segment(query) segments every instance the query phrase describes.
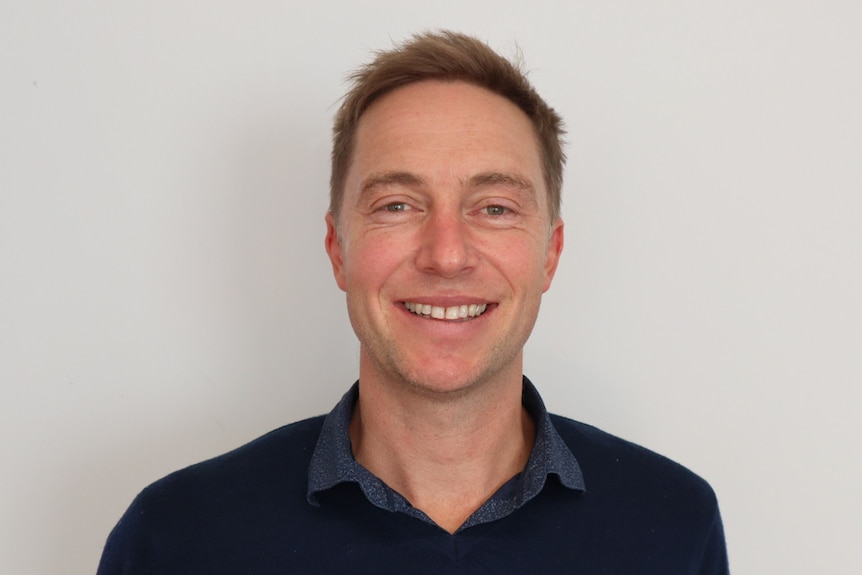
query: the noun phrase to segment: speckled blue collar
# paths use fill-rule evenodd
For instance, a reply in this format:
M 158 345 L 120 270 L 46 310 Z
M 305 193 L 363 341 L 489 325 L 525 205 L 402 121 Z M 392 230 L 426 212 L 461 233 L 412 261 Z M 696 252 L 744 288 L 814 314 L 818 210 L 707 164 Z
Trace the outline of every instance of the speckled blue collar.
M 528 379 L 523 377 L 523 405 L 536 424 L 535 442 L 525 469 L 500 488 L 496 493 L 468 518 L 458 531 L 480 524 L 501 519 L 526 503 L 542 491 L 549 474 L 557 475 L 561 484 L 570 489 L 584 491 L 585 486 L 581 470 L 576 459 L 553 426 L 548 413 L 536 389 Z M 431 524 L 435 524 L 426 514 L 412 506 L 407 500 L 360 464 L 353 457 L 349 435 L 349 424 L 353 406 L 357 400 L 359 391 L 356 382 L 326 417 L 310 463 L 307 497 L 310 504 L 319 505 L 315 495 L 345 481 L 357 483 L 368 500 L 376 506 L 389 511 L 404 513 Z

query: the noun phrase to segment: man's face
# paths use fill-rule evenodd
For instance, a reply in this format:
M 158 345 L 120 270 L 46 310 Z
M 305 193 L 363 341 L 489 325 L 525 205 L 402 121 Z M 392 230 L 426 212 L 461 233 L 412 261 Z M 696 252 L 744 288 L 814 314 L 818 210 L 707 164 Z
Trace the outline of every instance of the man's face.
M 339 287 L 346 292 L 350 320 L 361 344 L 360 378 L 380 378 L 389 383 L 410 384 L 428 392 L 444 393 L 461 390 L 502 377 L 521 377 L 523 348 L 536 319 L 542 293 L 549 288 L 563 244 L 562 221 L 550 222 L 539 148 L 529 118 L 511 102 L 486 90 L 465 83 L 425 81 L 397 89 L 373 103 L 358 122 L 353 159 L 347 174 L 340 222 L 328 216 L 326 246 Z

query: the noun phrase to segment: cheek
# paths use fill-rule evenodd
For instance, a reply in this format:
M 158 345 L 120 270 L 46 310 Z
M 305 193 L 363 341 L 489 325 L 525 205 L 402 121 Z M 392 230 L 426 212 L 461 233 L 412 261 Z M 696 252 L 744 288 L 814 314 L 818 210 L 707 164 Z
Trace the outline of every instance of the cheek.
M 510 277 L 511 281 L 521 284 L 530 284 L 538 281 L 543 278 L 546 251 L 545 246 L 535 242 L 521 242 L 511 243 L 501 246 L 496 246 L 496 249 L 486 251 L 487 256 L 494 262 L 496 267 Z
M 349 289 L 368 291 L 381 288 L 396 272 L 400 263 L 404 261 L 403 242 L 399 242 L 386 238 L 364 238 L 363 240 L 352 243 L 347 251 L 345 260 L 347 271 L 347 285 Z

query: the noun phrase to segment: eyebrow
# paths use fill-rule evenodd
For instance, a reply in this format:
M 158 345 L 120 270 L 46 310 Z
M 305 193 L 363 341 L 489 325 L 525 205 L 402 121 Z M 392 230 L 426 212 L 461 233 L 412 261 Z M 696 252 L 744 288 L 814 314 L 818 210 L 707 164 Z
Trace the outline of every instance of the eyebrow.
M 474 188 L 478 187 L 500 185 L 519 189 L 528 192 L 533 196 L 535 193 L 535 187 L 529 180 L 514 174 L 494 172 L 476 174 L 468 180 L 468 187 Z
M 394 185 L 400 185 L 410 187 L 419 187 L 425 185 L 425 180 L 418 176 L 408 172 L 393 171 L 373 174 L 363 181 L 360 190 L 361 195 L 366 193 L 376 188 Z
M 472 176 L 461 184 L 470 189 L 493 186 L 502 186 L 514 189 L 526 194 L 533 203 L 538 203 L 535 187 L 530 180 L 516 174 L 500 172 L 484 172 Z M 423 178 L 413 173 L 402 171 L 388 171 L 372 174 L 363 181 L 360 188 L 360 197 L 365 195 L 378 188 L 384 188 L 390 186 L 403 186 L 413 188 L 426 187 L 427 181 Z

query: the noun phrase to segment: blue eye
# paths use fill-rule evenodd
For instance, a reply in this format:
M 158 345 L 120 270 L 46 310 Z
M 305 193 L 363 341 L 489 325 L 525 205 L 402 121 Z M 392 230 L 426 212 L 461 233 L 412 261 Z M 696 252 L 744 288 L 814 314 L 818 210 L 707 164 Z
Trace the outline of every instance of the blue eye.
M 391 203 L 384 206 L 384 209 L 389 212 L 402 212 L 407 209 L 407 205 L 402 202 L 394 202 L 396 203 Z

